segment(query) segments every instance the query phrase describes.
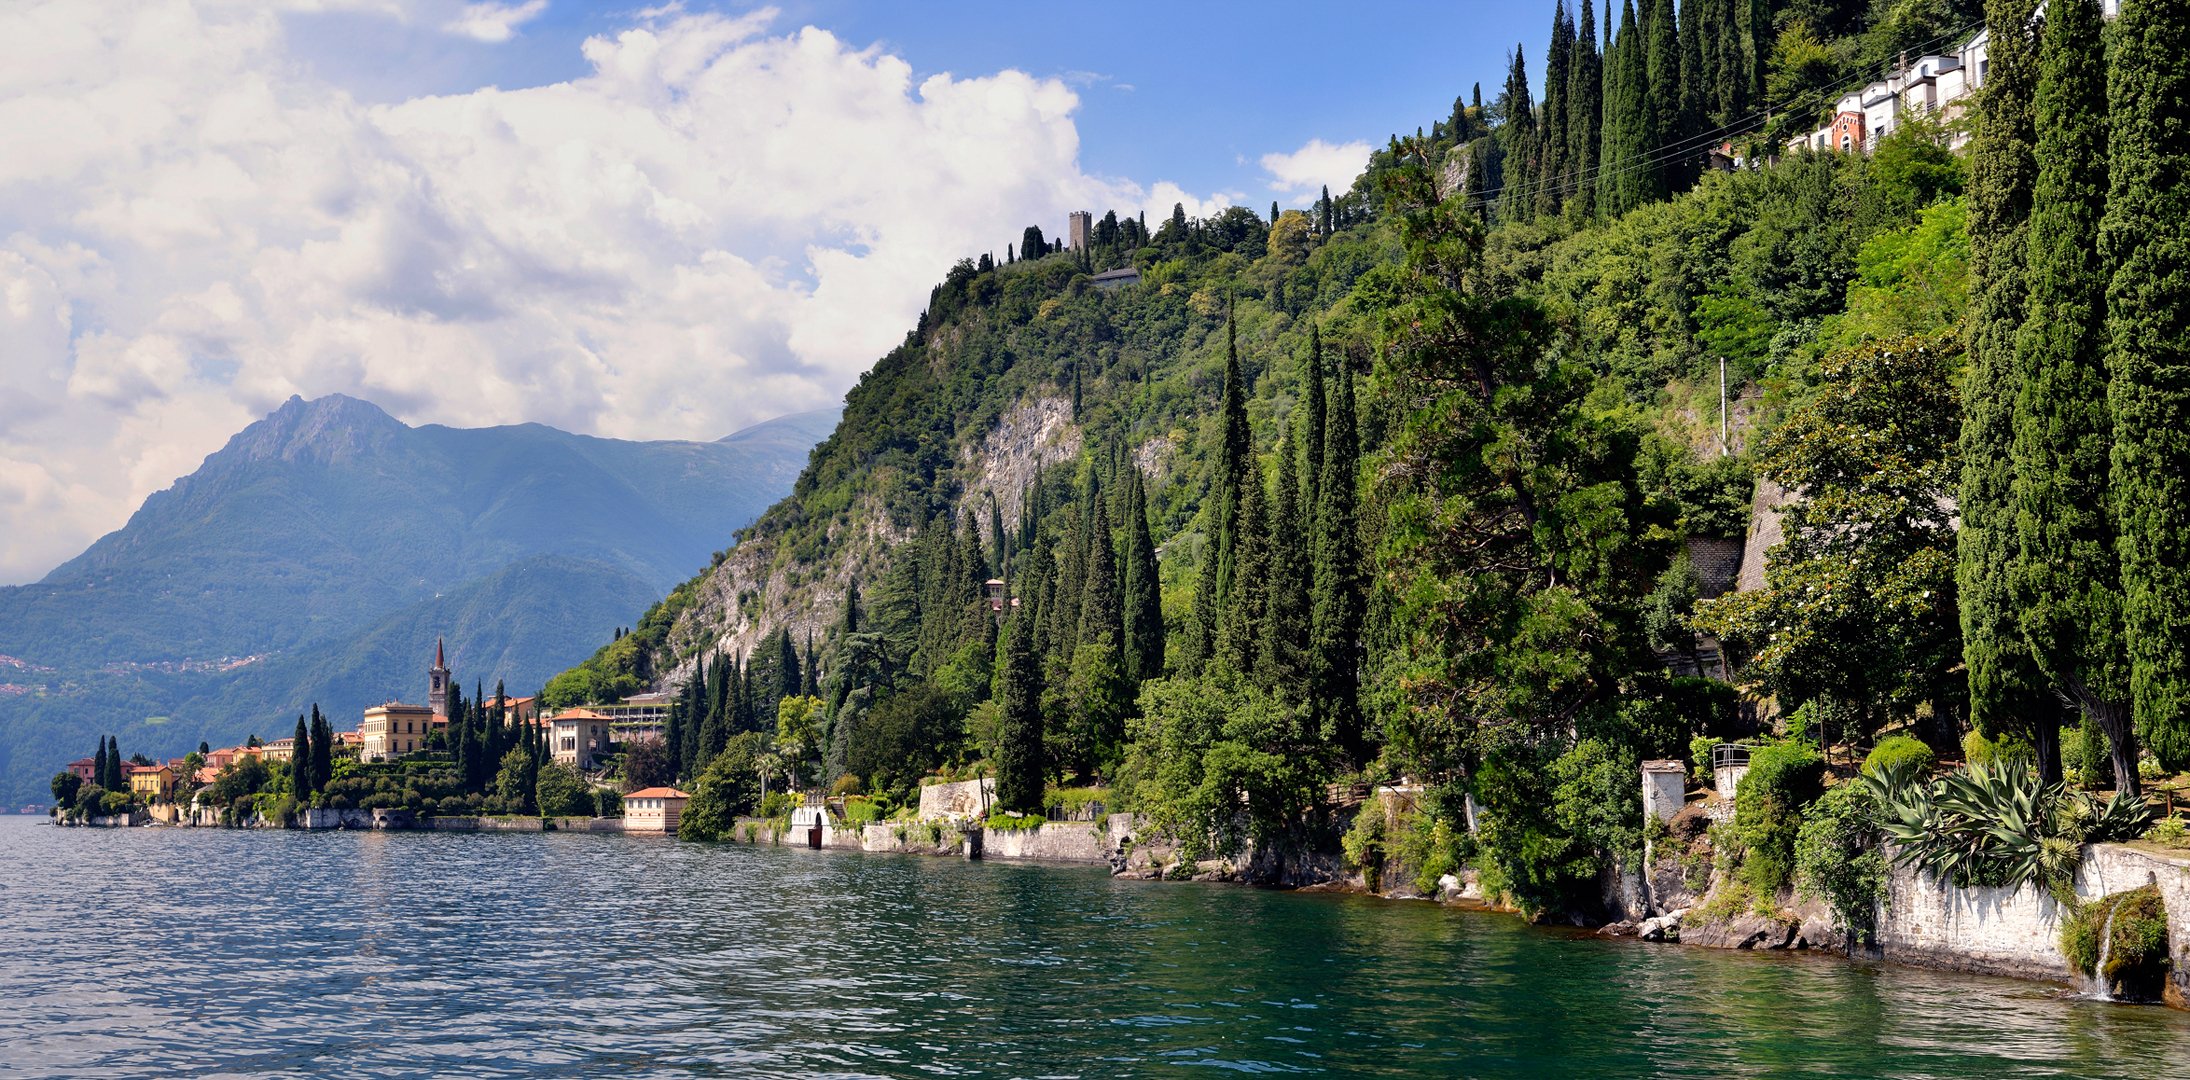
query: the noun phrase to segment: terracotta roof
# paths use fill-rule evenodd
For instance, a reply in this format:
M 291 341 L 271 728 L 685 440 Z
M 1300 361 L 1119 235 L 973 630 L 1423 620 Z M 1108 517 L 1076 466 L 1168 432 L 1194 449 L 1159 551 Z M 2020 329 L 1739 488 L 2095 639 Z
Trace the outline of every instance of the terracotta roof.
M 596 720 L 607 720 L 612 719 L 604 714 L 582 707 L 563 710 L 549 719 L 556 721 L 589 719 Z
M 624 799 L 641 798 L 669 798 L 690 799 L 688 794 L 674 788 L 657 786 L 643 789 L 626 794 Z
M 167 765 L 131 765 L 128 770 L 129 774 L 134 775 L 155 773 L 163 770 L 172 771 Z

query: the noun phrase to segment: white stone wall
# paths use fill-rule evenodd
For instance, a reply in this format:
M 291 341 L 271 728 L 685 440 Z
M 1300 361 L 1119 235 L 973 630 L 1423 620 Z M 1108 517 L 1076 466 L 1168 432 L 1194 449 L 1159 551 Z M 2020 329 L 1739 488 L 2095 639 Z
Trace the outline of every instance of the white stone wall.
M 924 820 L 953 817 L 981 817 L 995 803 L 994 778 L 984 778 L 979 780 L 929 785 L 922 788 L 918 816 Z
M 2034 978 L 2068 980 L 2072 975 L 2058 945 L 2064 912 L 2052 898 L 2030 885 L 2017 889 L 1943 887 L 1936 879 L 1908 868 L 1895 867 L 1889 877 L 1888 894 L 1877 918 L 1877 941 L 1884 959 L 1964 970 Z M 2157 882 L 2168 911 L 2173 954 L 2178 958 L 2177 985 L 2185 978 L 2185 960 L 2190 960 L 2190 857 L 2104 843 L 2089 847 L 2075 879 L 2075 893 L 2083 902 Z

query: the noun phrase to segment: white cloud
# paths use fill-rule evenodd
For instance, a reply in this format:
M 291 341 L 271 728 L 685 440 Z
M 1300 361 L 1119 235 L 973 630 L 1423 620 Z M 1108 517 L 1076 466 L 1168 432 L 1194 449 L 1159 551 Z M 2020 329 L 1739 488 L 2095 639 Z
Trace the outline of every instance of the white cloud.
M 769 11 L 737 18 L 682 13 L 585 42 L 590 73 L 562 84 L 361 104 L 289 56 L 278 12 L 225 0 L 55 1 L 0 8 L 0 128 L 13 136 L 0 162 L 0 582 L 36 579 L 291 394 L 355 393 L 412 422 L 471 426 L 531 420 L 616 437 L 712 438 L 773 415 L 831 403 L 914 322 L 931 286 L 958 256 L 1000 248 L 1030 221 L 1059 228 L 1068 209 L 1146 208 L 1153 224 L 1177 202 L 1199 216 L 1241 199 L 1090 176 L 1079 169 L 1072 89 L 1016 72 L 916 81 L 904 60 L 815 30 L 778 31 Z
M 518 27 L 544 13 L 548 0 L 528 0 L 520 5 L 487 1 L 466 4 L 456 17 L 443 25 L 442 30 L 489 44 L 504 43 L 514 37 Z
M 1269 187 L 1271 191 L 1298 199 L 1317 197 L 1325 186 L 1338 193 L 1348 190 L 1367 164 L 1371 151 L 1368 142 L 1357 141 L 1334 145 L 1317 137 L 1291 153 L 1266 153 L 1260 159 L 1261 166 L 1270 177 Z

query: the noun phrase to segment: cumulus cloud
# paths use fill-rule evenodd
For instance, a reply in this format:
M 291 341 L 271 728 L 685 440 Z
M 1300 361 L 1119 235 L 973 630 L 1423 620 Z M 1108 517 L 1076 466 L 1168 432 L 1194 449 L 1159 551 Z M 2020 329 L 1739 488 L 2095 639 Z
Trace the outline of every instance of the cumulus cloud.
M 518 27 L 544 13 L 548 0 L 527 0 L 522 4 L 499 3 L 490 1 L 465 4 L 455 18 L 442 25 L 444 31 L 492 44 L 506 42 L 515 36 Z
M 1317 197 L 1324 186 L 1338 192 L 1348 190 L 1367 164 L 1371 152 L 1368 142 L 1356 141 L 1334 145 L 1317 138 L 1288 153 L 1268 152 L 1258 160 L 1269 177 L 1269 187 L 1271 191 L 1297 199 Z
M 0 127 L 12 136 L 0 163 L 0 582 L 37 578 L 291 394 L 350 393 L 377 402 L 407 422 L 475 426 L 531 420 L 618 438 L 713 438 L 770 416 L 829 404 L 904 333 L 949 263 L 1079 208 L 1147 208 L 1152 223 L 1178 202 L 1200 216 L 1238 199 L 1088 175 L 1079 168 L 1072 88 L 1017 72 L 917 80 L 905 60 L 816 30 L 777 27 L 772 11 L 733 17 L 666 10 L 582 45 L 588 73 L 564 83 L 364 104 L 292 61 L 278 12 L 224 0 L 55 0 L 0 9 Z M 427 26 L 449 8 L 411 6 L 389 12 Z

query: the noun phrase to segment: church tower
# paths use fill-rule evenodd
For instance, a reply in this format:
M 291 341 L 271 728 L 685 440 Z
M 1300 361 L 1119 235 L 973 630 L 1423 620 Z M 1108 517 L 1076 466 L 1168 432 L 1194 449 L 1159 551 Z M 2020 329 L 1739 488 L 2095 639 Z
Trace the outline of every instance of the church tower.
M 444 646 L 441 640 L 437 638 L 435 659 L 429 671 L 429 705 L 432 715 L 437 718 L 446 718 L 450 675 L 450 671 L 445 662 Z

